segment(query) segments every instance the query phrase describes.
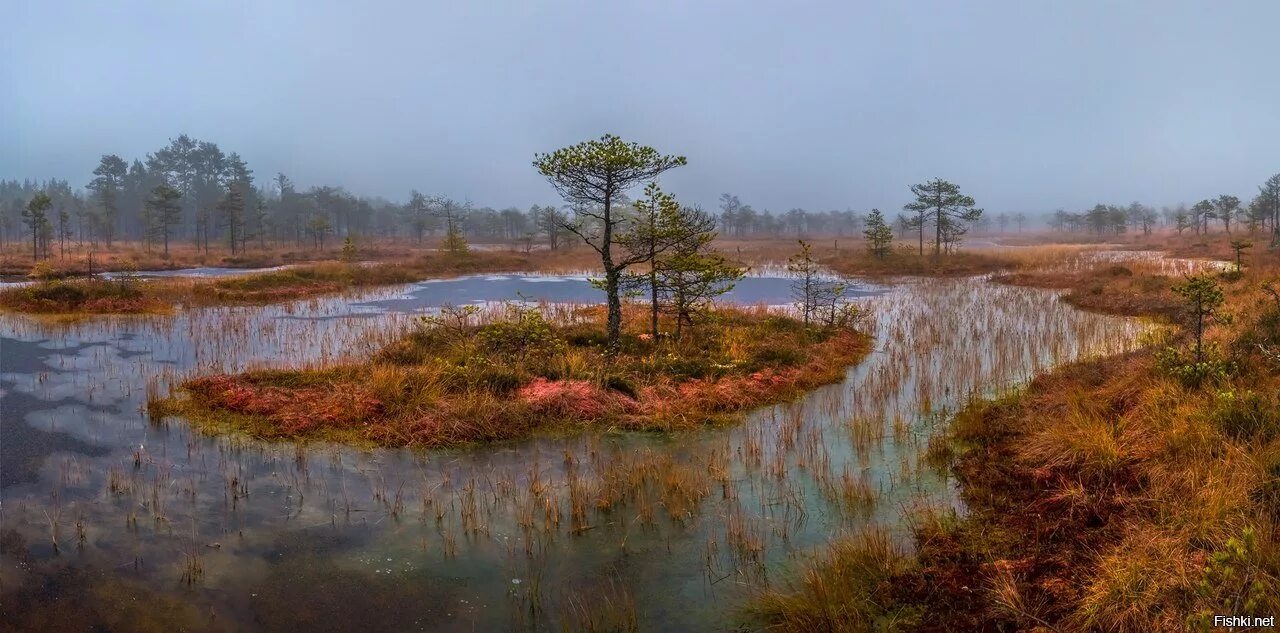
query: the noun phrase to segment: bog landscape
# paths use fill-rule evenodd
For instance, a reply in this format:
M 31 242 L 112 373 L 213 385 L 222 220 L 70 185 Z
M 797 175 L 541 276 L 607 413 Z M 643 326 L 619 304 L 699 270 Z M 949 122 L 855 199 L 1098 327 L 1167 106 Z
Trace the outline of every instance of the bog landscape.
M 996 164 L 918 147 L 896 183 L 784 166 L 752 140 L 731 160 L 669 108 L 608 95 L 590 117 L 562 111 L 563 129 L 487 143 L 481 162 L 460 156 L 409 170 L 331 157 L 286 158 L 297 144 L 231 132 L 229 142 L 130 120 L 130 134 L 86 135 L 76 157 L 48 158 L 19 123 L 0 125 L 22 155 L 0 163 L 0 201 L 0 631 L 1214 631 L 1228 615 L 1250 627 L 1280 612 L 1280 175 L 1277 162 L 1199 171 L 1162 155 L 1132 179 L 1081 166 L 1071 183 L 1012 185 Z M 192 104 L 191 128 L 231 130 L 226 121 L 286 114 L 213 113 Z M 1157 192 L 1150 201 L 1070 203 L 1098 192 Z M 859 149 L 827 147 L 794 160 L 839 164 Z M 686 132 L 663 134 L 628 117 L 643 110 Z M 379 140 L 397 147 L 405 131 L 457 129 L 424 119 Z M 1224 137 L 1216 155 L 1253 156 L 1253 143 Z M 469 189 L 477 176 L 460 165 L 494 165 L 488 189 Z M 360 97 L 398 117 L 395 92 Z M 226 17 L 165 15 L 148 19 L 189 24 Z M 381 191 L 406 172 L 424 184 Z M 55 178 L 25 174 L 41 165 L 66 169 Z M 533 192 L 516 207 L 471 201 L 513 199 Z M 1085 28 L 1097 14 L 1051 28 Z M 1036 63 L 1072 65 L 1045 52 Z M 217 95 L 182 84 L 184 96 Z M 14 88 L 36 80 L 13 72 Z

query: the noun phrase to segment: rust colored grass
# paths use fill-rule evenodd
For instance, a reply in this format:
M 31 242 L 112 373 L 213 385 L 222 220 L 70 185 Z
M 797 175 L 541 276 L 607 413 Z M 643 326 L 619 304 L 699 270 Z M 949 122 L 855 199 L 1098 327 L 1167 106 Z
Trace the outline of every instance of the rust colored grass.
M 1208 630 L 1214 614 L 1269 615 L 1280 609 L 1280 400 L 1280 299 L 1266 288 L 1280 279 L 1280 262 L 1272 255 L 1241 276 L 1221 278 L 1231 319 L 1217 323 L 1212 336 L 1230 368 L 1198 387 L 1189 387 L 1164 371 L 1153 349 L 1072 364 L 1035 378 L 1023 391 L 997 400 L 972 402 L 950 422 L 951 466 L 967 510 L 963 518 L 949 511 L 914 526 L 915 554 L 909 560 L 872 554 L 883 549 L 845 538 L 807 569 L 802 583 L 762 594 L 749 614 L 776 630 L 878 630 L 889 623 L 910 630 Z M 1144 286 L 1132 276 L 1102 269 L 1065 276 L 1014 279 L 1028 285 L 1102 280 L 1105 294 L 1123 289 L 1136 295 L 1135 312 L 1154 309 L 1166 287 Z
M 259 437 L 333 440 L 388 446 L 435 447 L 515 439 L 543 430 L 582 428 L 650 430 L 684 430 L 729 421 L 752 408 L 792 399 L 817 386 L 836 381 L 870 349 L 868 336 L 846 328 L 806 329 L 794 319 L 758 311 L 719 309 L 715 324 L 699 328 L 679 341 L 649 341 L 638 331 L 628 331 L 621 356 L 608 361 L 598 340 L 603 315 L 599 309 L 582 309 L 570 323 L 537 330 L 544 347 L 515 347 L 508 323 L 474 324 L 454 333 L 431 327 L 391 344 L 367 363 L 309 370 L 278 370 L 197 378 L 184 383 L 185 397 L 153 401 L 153 415 L 180 414 L 217 429 L 237 429 Z

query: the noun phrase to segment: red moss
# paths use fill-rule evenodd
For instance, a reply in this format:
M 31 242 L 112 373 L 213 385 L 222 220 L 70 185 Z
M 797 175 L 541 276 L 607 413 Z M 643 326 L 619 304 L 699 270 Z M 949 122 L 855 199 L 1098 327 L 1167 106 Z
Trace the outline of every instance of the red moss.
M 190 380 L 185 387 L 208 406 L 240 414 L 264 416 L 276 425 L 280 436 L 298 435 L 321 427 L 350 427 L 368 422 L 382 413 L 382 403 L 361 387 L 347 383 L 336 383 L 322 387 L 289 388 L 257 385 L 241 377 L 221 375 Z
M 852 331 L 842 331 L 808 347 L 807 360 L 798 366 L 766 369 L 748 374 L 686 380 L 665 376 L 651 377 L 631 395 L 589 380 L 532 378 L 508 394 L 479 389 L 440 393 L 428 399 L 399 398 L 398 391 L 375 391 L 363 381 L 363 368 L 357 367 L 330 374 L 302 373 L 284 382 L 272 375 L 215 376 L 188 381 L 184 386 L 192 397 L 188 406 L 180 405 L 176 412 L 196 415 L 220 410 L 258 418 L 248 424 L 250 432 L 266 437 L 302 437 L 355 438 L 387 446 L 442 447 L 474 442 L 501 441 L 527 436 L 538 429 L 568 424 L 670 430 L 693 428 L 761 406 L 792 399 L 817 386 L 841 380 L 846 369 L 867 351 L 868 338 Z M 298 378 L 304 384 L 288 384 Z M 384 394 L 385 403 L 374 394 Z
M 637 409 L 635 401 L 615 391 L 607 390 L 587 381 L 579 380 L 559 380 L 553 381 L 539 377 L 517 390 L 517 397 L 537 414 L 576 420 L 587 420 L 599 418 Z

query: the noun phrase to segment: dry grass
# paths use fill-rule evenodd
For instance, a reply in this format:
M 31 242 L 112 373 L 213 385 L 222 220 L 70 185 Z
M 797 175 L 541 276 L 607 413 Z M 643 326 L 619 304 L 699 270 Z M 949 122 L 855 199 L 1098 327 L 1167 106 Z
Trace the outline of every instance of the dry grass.
M 215 246 L 207 253 L 188 243 L 172 243 L 167 258 L 159 247 L 147 248 L 139 242 L 115 242 L 110 249 L 102 245 L 90 250 L 89 245 L 75 246 L 69 245 L 66 253 L 62 254 L 55 243 L 53 256 L 45 262 L 55 276 L 69 276 L 110 271 L 162 270 L 208 266 L 238 268 L 256 268 L 277 266 L 283 264 L 325 260 L 337 260 L 340 254 L 337 248 L 322 250 L 308 250 L 291 244 L 269 243 L 267 249 L 261 249 L 254 243 L 247 252 L 232 255 L 224 245 Z M 30 249 L 17 249 L 11 246 L 0 252 L 0 275 L 25 275 L 34 267 Z M 370 257 L 405 256 L 408 250 L 401 248 L 371 248 Z
M 432 254 L 409 260 L 368 265 L 353 265 L 334 262 L 292 267 L 276 271 L 199 283 L 192 286 L 190 299 L 191 303 L 210 304 L 244 303 L 257 304 L 290 300 L 357 288 L 410 283 L 427 279 L 488 272 L 505 272 L 538 268 L 527 256 L 500 252 L 493 253 Z
M 1165 275 L 1135 274 L 1136 265 L 1100 264 L 1082 270 L 1074 269 L 1041 270 L 1001 274 L 994 277 L 994 281 L 1014 285 L 1045 288 L 1065 289 L 1064 300 L 1079 308 L 1102 313 L 1130 316 L 1157 316 L 1171 317 L 1176 315 L 1179 305 L 1176 297 L 1170 289 L 1178 280 Z
M 47 315 L 128 314 L 154 314 L 169 312 L 172 304 L 154 291 L 128 279 L 111 280 L 95 279 L 55 280 L 0 291 L 0 308 L 18 312 Z
M 903 626 L 918 622 L 917 615 L 909 609 L 895 608 L 893 580 L 911 571 L 912 561 L 887 532 L 872 530 L 836 541 L 822 553 L 820 560 L 782 590 L 765 593 L 751 605 L 748 614 L 770 631 L 805 633 L 816 631 L 864 632 L 900 630 Z
M 917 526 L 914 558 L 876 567 L 877 573 L 836 575 L 845 560 L 859 561 L 859 541 L 838 545 L 789 592 L 765 595 L 757 604 L 756 615 L 780 630 L 869 630 L 887 613 L 919 615 L 908 628 L 923 630 L 1205 630 L 1212 614 L 1269 615 L 1280 610 L 1280 403 L 1280 318 L 1280 304 L 1262 286 L 1280 276 L 1280 263 L 1272 256 L 1238 278 L 1222 279 L 1232 320 L 1216 325 L 1211 335 L 1231 369 L 1198 388 L 1190 388 L 1165 373 L 1152 350 L 1074 364 L 1035 378 L 1024 391 L 1001 400 L 973 402 L 951 423 L 952 463 L 968 513 L 962 519 Z M 1125 280 L 1117 287 L 1134 293 L 1139 306 L 1160 305 L 1143 286 L 1130 275 L 1115 275 Z M 846 621 L 823 621 L 813 614 L 856 613 Z M 901 591 L 884 593 L 886 583 Z
M 50 280 L 0 291 L 0 308 L 25 313 L 71 315 L 160 313 L 169 312 L 176 306 L 255 305 L 288 301 L 355 289 L 416 282 L 421 280 L 491 272 L 580 270 L 585 251 L 523 254 L 503 251 L 453 254 L 431 253 L 414 258 L 365 265 L 328 262 L 294 266 L 279 270 L 208 281 L 178 278 L 155 279 L 140 283 L 95 279 Z
M 116 242 L 109 248 L 101 244 L 92 249 L 87 245 L 68 244 L 65 254 L 54 244 L 51 258 L 43 261 L 52 277 L 65 277 L 112 271 L 168 270 L 199 267 L 262 268 L 293 264 L 339 261 L 342 257 L 342 239 L 334 239 L 322 249 L 285 242 L 250 243 L 246 251 L 232 255 L 224 244 L 214 244 L 207 253 L 186 242 L 173 242 L 167 258 L 159 247 L 148 248 L 140 242 Z M 556 251 L 538 249 L 525 254 L 520 244 L 478 245 L 472 253 L 523 255 L 541 270 L 551 271 L 588 269 L 599 265 L 594 253 L 585 247 L 560 249 Z M 439 254 L 437 239 L 419 244 L 413 241 L 356 237 L 356 259 L 365 262 L 401 262 Z M 7 244 L 0 246 L 0 276 L 24 276 L 31 272 L 35 263 L 28 245 Z

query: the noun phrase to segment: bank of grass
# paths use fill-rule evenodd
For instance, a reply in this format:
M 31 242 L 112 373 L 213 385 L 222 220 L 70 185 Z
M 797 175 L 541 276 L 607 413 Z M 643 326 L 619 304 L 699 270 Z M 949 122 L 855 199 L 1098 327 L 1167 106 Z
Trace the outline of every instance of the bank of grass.
M 844 275 L 874 277 L 905 276 L 933 276 L 954 277 L 979 275 L 1018 267 L 1019 263 L 1016 258 L 1002 252 L 993 250 L 964 250 L 935 257 L 930 252 L 922 255 L 913 250 L 896 249 L 882 257 L 873 256 L 863 248 L 835 253 L 822 259 L 823 263 L 831 269 Z
M 427 279 L 493 272 L 566 270 L 581 258 L 572 254 L 530 253 L 497 252 L 433 253 L 398 261 L 371 263 L 324 262 L 208 281 L 178 278 L 144 279 L 122 276 L 116 278 L 46 279 L 28 285 L 0 290 L 0 309 L 23 313 L 80 317 L 102 314 L 155 314 L 172 312 L 175 306 L 258 305 L 386 285 L 411 283 Z
M 157 247 L 148 248 L 137 242 L 117 242 L 108 248 L 103 243 L 92 249 L 85 245 L 78 246 L 69 245 L 65 251 L 55 247 L 52 257 L 43 261 L 51 277 L 62 278 L 107 272 L 150 270 L 169 270 L 198 267 L 263 268 L 290 264 L 339 259 L 341 244 L 327 249 L 307 249 L 291 244 L 272 242 L 263 248 L 254 243 L 246 251 L 233 254 L 223 246 L 215 246 L 207 252 L 188 243 L 171 244 L 168 256 Z M 31 249 L 10 248 L 0 251 L 0 276 L 18 277 L 27 275 L 33 266 Z M 377 259 L 406 257 L 410 251 L 402 247 L 370 247 L 366 256 Z
M 1145 270 L 1141 264 L 1108 264 L 1102 263 L 1083 269 L 1044 269 L 1003 273 L 993 276 L 992 280 L 998 283 L 1022 286 L 1065 290 L 1061 297 L 1064 301 L 1078 308 L 1095 312 L 1125 316 L 1154 316 L 1168 318 L 1176 317 L 1180 304 L 1171 287 L 1182 279 Z
M 323 249 L 287 241 L 252 242 L 234 254 L 223 244 L 211 244 L 208 251 L 186 241 L 170 243 L 168 255 L 157 245 L 148 246 L 138 241 L 116 241 L 109 247 L 102 243 L 92 247 L 88 244 L 67 244 L 65 250 L 55 245 L 48 259 L 41 260 L 50 277 L 61 278 L 108 272 L 167 270 L 201 267 L 248 268 L 267 268 L 276 266 L 339 261 L 342 256 L 342 239 L 329 241 Z M 400 261 L 435 252 L 436 241 L 423 244 L 402 240 L 356 238 L 357 257 L 364 261 Z M 21 277 L 29 274 L 33 266 L 30 245 L 11 245 L 0 246 L 0 276 Z
M 910 556 L 873 534 L 838 540 L 790 585 L 760 595 L 748 615 L 764 629 L 786 631 L 880 631 L 887 622 L 902 630 L 1209 630 L 1213 615 L 1272 615 L 1280 611 L 1280 300 L 1263 285 L 1280 277 L 1280 263 L 1273 258 L 1239 277 L 1222 279 L 1228 315 L 1210 335 L 1221 369 L 1194 387 L 1163 366 L 1156 346 L 1130 354 L 1077 363 L 1037 377 L 1022 392 L 999 400 L 971 402 L 951 423 L 949 442 L 930 443 L 956 476 L 967 511 L 963 517 L 948 511 L 914 524 L 914 551 Z
M 526 255 L 504 252 L 467 253 L 426 255 L 409 260 L 362 265 L 331 262 L 292 267 L 270 272 L 221 279 L 192 285 L 191 299 L 193 303 L 212 304 L 259 304 L 283 301 L 354 289 L 409 283 L 432 278 L 449 277 L 489 272 L 506 272 L 536 269 L 538 263 Z
M 1045 235 L 1041 241 L 1023 246 L 962 245 L 958 250 L 935 257 L 927 244 L 923 255 L 913 243 L 909 246 L 901 241 L 882 257 L 871 254 L 863 240 L 850 238 L 809 240 L 815 257 L 827 268 L 847 276 L 878 278 L 889 278 L 903 276 L 958 277 L 1041 269 L 1059 266 L 1099 247 L 1097 243 L 1066 243 L 1049 241 L 1063 236 Z M 715 246 L 729 258 L 745 267 L 779 266 L 798 249 L 796 239 L 774 239 L 764 240 L 721 239 Z
M 878 278 L 901 276 L 966 276 L 1016 268 L 1019 264 L 1018 258 L 1006 249 L 962 249 L 935 259 L 930 249 L 922 256 L 914 249 L 899 245 L 883 257 L 872 256 L 862 238 L 827 238 L 805 239 L 811 246 L 814 256 L 825 267 L 847 276 Z M 729 239 L 717 240 L 715 247 L 732 261 L 748 268 L 783 265 L 798 249 L 797 239 Z
M 0 291 L 0 308 L 7 310 L 32 314 L 66 316 L 94 314 L 163 314 L 171 311 L 172 303 L 166 296 L 127 278 L 110 280 L 94 278 L 70 280 L 52 280 Z
M 211 431 L 241 431 L 257 438 L 319 440 L 383 446 L 442 447 L 516 439 L 537 433 L 585 429 L 681 430 L 728 422 L 754 407 L 790 400 L 818 386 L 837 381 L 869 351 L 869 337 L 849 327 L 807 328 L 795 319 L 758 309 L 717 308 L 708 322 L 687 330 L 680 340 L 649 340 L 641 313 L 630 315 L 619 355 L 611 361 L 605 356 L 602 309 L 580 307 L 547 322 L 538 310 L 510 306 L 511 313 L 479 322 L 456 312 L 424 324 L 420 329 L 385 347 L 367 362 L 316 369 L 258 371 L 188 379 L 177 396 L 151 402 L 152 416 L 180 415 Z

